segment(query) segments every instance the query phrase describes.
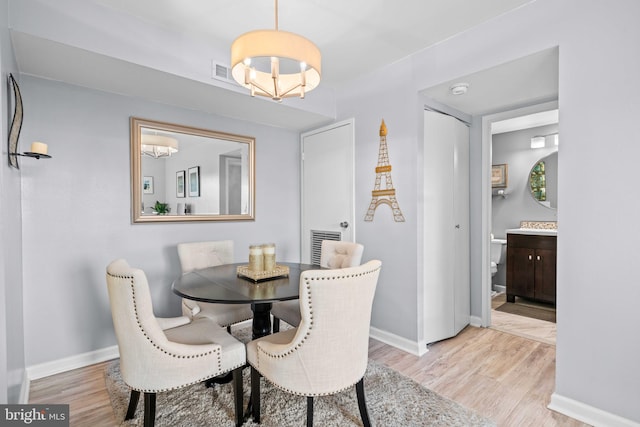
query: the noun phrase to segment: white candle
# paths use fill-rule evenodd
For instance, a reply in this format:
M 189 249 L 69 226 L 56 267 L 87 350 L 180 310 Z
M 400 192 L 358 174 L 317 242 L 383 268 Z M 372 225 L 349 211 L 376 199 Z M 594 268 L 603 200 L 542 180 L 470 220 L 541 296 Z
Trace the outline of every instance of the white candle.
M 275 258 L 275 244 L 271 243 L 272 244 L 263 244 L 262 248 L 264 260 L 264 271 L 270 271 L 274 270 L 276 265 Z
M 253 271 L 264 271 L 264 263 L 262 247 L 258 245 L 251 245 L 249 248 L 249 269 Z
M 40 142 L 33 142 L 31 145 L 31 152 L 34 153 L 46 155 L 47 153 L 47 144 Z

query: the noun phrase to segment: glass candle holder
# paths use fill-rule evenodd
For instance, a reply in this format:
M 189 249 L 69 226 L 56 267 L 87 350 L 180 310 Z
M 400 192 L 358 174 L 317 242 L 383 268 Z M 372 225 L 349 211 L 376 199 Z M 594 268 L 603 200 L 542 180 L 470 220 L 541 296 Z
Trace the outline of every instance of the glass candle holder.
M 249 248 L 249 270 L 254 271 L 264 271 L 264 262 L 262 246 L 258 245 L 251 245 Z
M 276 265 L 275 252 L 275 244 L 271 243 L 262 245 L 262 250 L 264 262 L 264 271 L 271 271 L 275 270 Z

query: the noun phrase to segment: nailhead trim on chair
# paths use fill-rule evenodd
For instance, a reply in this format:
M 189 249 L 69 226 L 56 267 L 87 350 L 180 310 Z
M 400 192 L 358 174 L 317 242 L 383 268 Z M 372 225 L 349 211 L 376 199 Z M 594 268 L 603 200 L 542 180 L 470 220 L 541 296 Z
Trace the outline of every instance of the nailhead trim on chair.
M 309 336 L 310 332 L 313 328 L 313 318 L 312 301 L 310 287 L 310 281 L 317 280 L 325 280 L 328 278 L 322 277 L 320 278 L 305 278 L 305 285 L 310 297 L 309 300 L 309 308 L 310 316 L 309 329 L 305 336 L 296 346 L 285 353 L 276 355 L 267 352 L 258 346 L 258 350 L 267 357 L 278 358 L 284 358 L 301 348 Z M 323 393 L 313 394 L 302 394 L 273 383 L 272 384 L 276 387 L 291 394 L 302 396 L 323 396 L 335 394 L 345 390 L 351 387 L 361 379 L 348 386 L 336 390 Z M 332 280 L 338 279 L 342 279 L 350 277 L 359 277 L 374 273 L 380 269 L 380 266 L 378 268 L 360 273 L 348 275 L 340 275 L 331 277 Z M 259 366 L 256 369 L 260 371 Z
M 349 389 L 355 385 L 359 381 L 364 377 L 360 378 L 354 383 L 350 385 L 333 391 L 329 391 L 324 393 L 304 394 L 285 388 L 273 383 L 263 376 L 266 380 L 270 382 L 273 386 L 286 392 L 290 394 L 301 396 L 310 397 L 327 396 L 342 392 L 343 391 Z
M 142 333 L 152 345 L 155 348 L 172 357 L 184 359 L 187 358 L 200 358 L 217 352 L 218 369 L 218 373 L 213 375 L 214 376 L 229 372 L 245 364 L 240 364 L 227 371 L 222 372 L 221 359 L 221 347 L 219 346 L 217 350 L 212 350 L 208 352 L 196 355 L 186 356 L 179 355 L 168 352 L 159 346 L 150 338 L 142 327 L 138 316 L 138 312 L 135 294 L 134 281 L 133 276 L 128 276 L 114 275 L 110 273 L 106 273 L 110 276 L 119 279 L 129 280 L 134 304 L 134 311 L 137 325 Z M 146 393 L 167 391 L 181 388 L 204 381 L 213 377 L 211 376 L 206 376 L 187 384 L 182 385 L 178 387 L 158 389 L 143 389 L 130 387 L 135 390 Z

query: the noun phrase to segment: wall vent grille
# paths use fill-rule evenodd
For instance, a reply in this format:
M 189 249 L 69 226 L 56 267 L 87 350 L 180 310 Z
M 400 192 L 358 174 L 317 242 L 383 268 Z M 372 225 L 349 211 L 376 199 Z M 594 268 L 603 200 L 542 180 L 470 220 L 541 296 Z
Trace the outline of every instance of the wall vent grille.
M 212 78 L 226 82 L 233 83 L 237 84 L 233 78 L 230 67 L 224 65 L 216 62 L 217 61 L 212 61 Z
M 342 233 L 333 231 L 325 231 L 311 230 L 311 264 L 316 265 L 320 265 L 321 251 L 321 241 L 326 240 L 341 241 Z
M 223 65 L 217 64 L 215 66 L 215 73 L 216 77 L 227 79 L 229 79 L 229 69 Z

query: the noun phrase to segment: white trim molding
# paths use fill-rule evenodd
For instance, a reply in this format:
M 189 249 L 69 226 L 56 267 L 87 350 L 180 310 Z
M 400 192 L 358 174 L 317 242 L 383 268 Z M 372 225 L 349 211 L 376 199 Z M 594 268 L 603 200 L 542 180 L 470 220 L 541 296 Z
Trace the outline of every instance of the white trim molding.
M 40 364 L 31 366 L 26 368 L 28 382 L 59 373 L 68 371 L 113 359 L 119 358 L 118 346 L 114 345 L 109 347 L 77 355 Z
M 470 325 L 476 327 L 483 327 L 482 321 L 482 317 L 476 316 L 470 316 Z
M 426 343 L 419 343 L 379 329 L 370 326 L 370 337 L 377 340 L 419 357 L 428 352 Z
M 597 427 L 640 427 L 640 423 L 616 415 L 591 406 L 581 402 L 553 393 L 549 404 L 548 409 L 555 411 L 567 416 Z

